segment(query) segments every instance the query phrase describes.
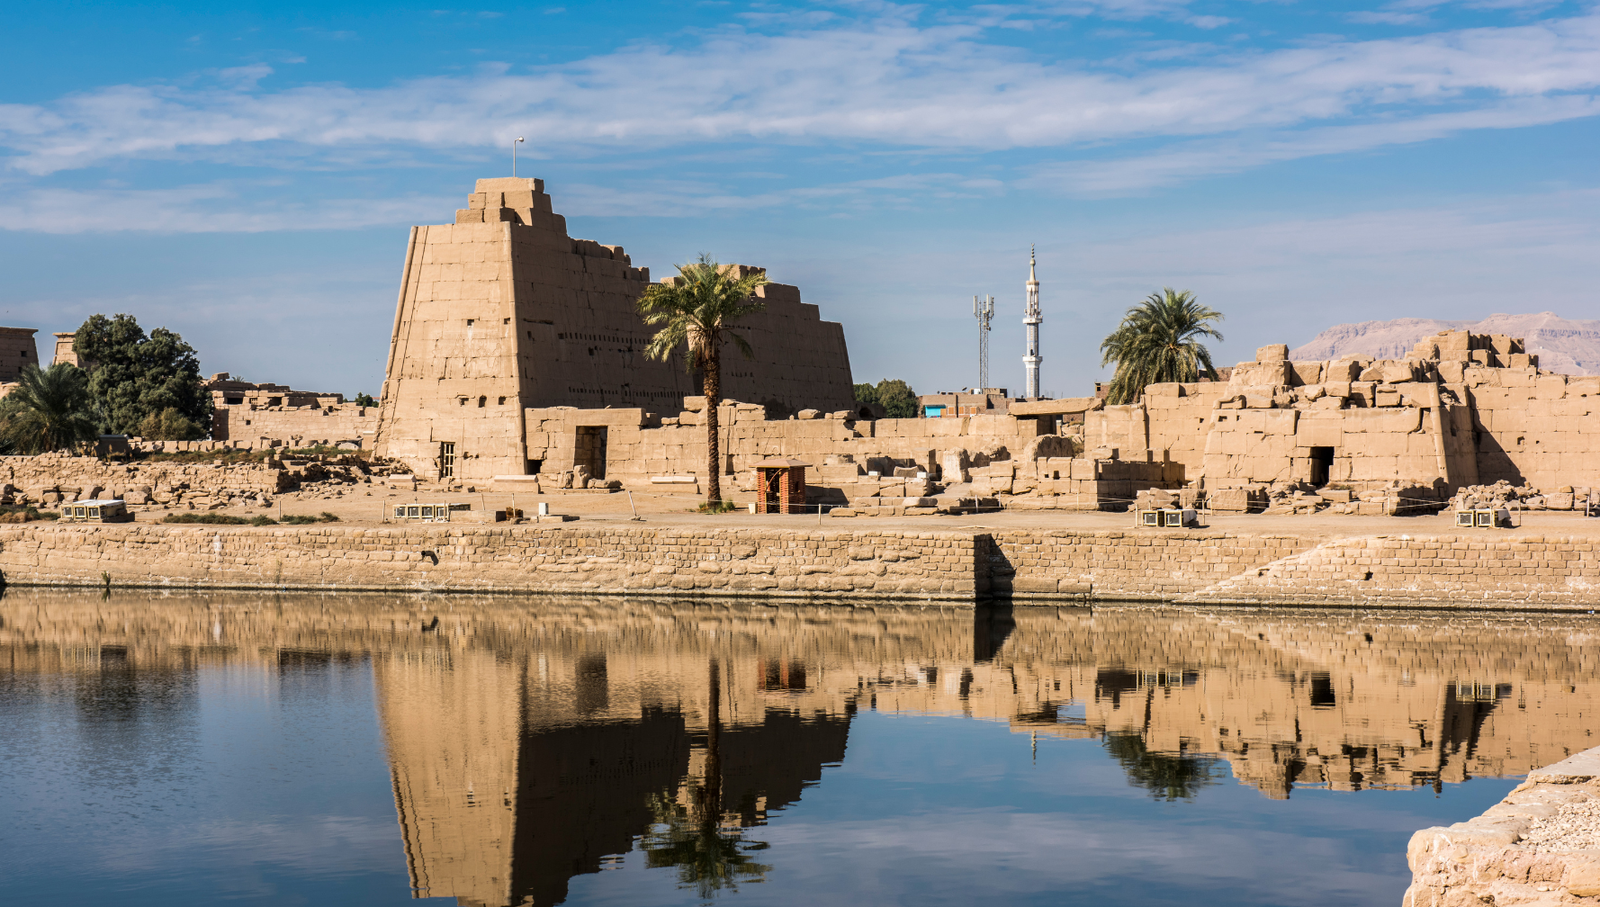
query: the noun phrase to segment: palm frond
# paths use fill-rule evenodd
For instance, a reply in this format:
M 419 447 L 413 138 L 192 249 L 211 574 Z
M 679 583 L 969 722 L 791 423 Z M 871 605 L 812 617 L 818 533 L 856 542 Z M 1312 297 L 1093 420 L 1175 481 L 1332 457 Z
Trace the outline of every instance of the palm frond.
M 86 373 L 75 366 L 60 363 L 43 370 L 31 365 L 23 369 L 16 388 L 0 402 L 0 435 L 20 452 L 32 454 L 71 447 L 97 437 L 98 431 Z
M 1213 379 L 1217 377 L 1209 351 L 1200 340 L 1207 338 L 1222 340 L 1224 336 L 1211 325 L 1224 317 L 1220 312 L 1200 304 L 1191 291 L 1176 291 L 1167 286 L 1128 310 L 1118 328 L 1105 338 L 1101 344 L 1102 366 L 1114 363 L 1116 368 L 1108 392 L 1108 402 L 1118 404 L 1135 402 L 1151 383 L 1192 382 L 1203 376 Z

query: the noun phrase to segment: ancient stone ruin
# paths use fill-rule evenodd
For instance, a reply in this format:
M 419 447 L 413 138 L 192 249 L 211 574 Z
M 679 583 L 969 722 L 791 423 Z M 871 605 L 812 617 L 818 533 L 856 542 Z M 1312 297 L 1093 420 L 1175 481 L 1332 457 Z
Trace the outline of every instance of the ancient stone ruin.
M 1255 360 L 1233 367 L 1226 381 L 1152 385 L 1134 405 L 1107 406 L 1096 397 L 1012 403 L 1006 414 L 870 421 L 849 410 L 774 418 L 766 406 L 725 401 L 722 416 L 724 473 L 749 488 L 752 462 L 769 457 L 799 457 L 812 463 L 812 503 L 869 513 L 949 511 L 955 502 L 933 499 L 942 493 L 1011 509 L 1112 509 L 1204 503 L 1216 510 L 1385 514 L 1435 511 L 1460 491 L 1457 504 L 1489 499 L 1548 509 L 1582 508 L 1600 483 L 1600 460 L 1590 453 L 1599 430 L 1589 416 L 1600 403 L 1600 377 L 1571 377 L 1543 372 L 1515 338 L 1447 331 L 1423 341 L 1406 360 L 1288 361 L 1285 345 L 1263 347 Z M 704 490 L 704 400 L 690 397 L 672 414 L 648 408 L 529 407 L 524 416 L 529 467 L 550 488 L 617 487 L 663 492 Z
M 473 480 L 532 472 L 539 455 L 528 449 L 525 410 L 536 406 L 639 407 L 674 412 L 681 398 L 699 391 L 699 381 L 676 355 L 664 363 L 645 358 L 644 349 L 655 331 L 638 317 L 634 304 L 650 282 L 649 269 L 633 267 L 623 248 L 568 237 L 564 217 L 554 213 L 541 179 L 481 179 L 453 225 L 414 227 L 408 248 L 383 394 L 376 449 L 380 455 L 403 459 L 424 475 Z M 757 291 L 767 310 L 740 323 L 739 330 L 755 351 L 752 360 L 732 353 L 723 358 L 723 390 L 728 397 L 762 403 L 771 411 L 788 413 L 809 407 L 837 410 L 853 405 L 853 389 L 842 326 L 820 320 L 818 307 L 802 302 L 797 287 L 771 283 Z
M 214 375 L 206 385 L 212 396 L 214 406 L 211 439 L 232 448 L 248 449 L 286 447 L 304 448 L 321 446 L 352 449 L 371 448 L 377 431 L 378 409 L 347 402 L 342 394 L 301 391 L 277 384 L 256 384 L 236 379 L 225 372 Z

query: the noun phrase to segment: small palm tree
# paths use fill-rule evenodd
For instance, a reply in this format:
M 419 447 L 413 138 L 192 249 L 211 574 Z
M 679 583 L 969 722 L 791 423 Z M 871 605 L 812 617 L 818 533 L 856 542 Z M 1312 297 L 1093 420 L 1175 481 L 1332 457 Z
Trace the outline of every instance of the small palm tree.
M 1136 402 L 1149 384 L 1171 382 L 1195 382 L 1203 375 L 1215 381 L 1217 376 L 1208 350 L 1199 340 L 1208 337 L 1221 341 L 1223 337 L 1210 323 L 1223 320 L 1223 314 L 1198 303 L 1193 293 L 1165 288 L 1128 310 L 1118 328 L 1101 343 L 1102 366 L 1115 362 L 1116 367 L 1107 398 L 1112 405 Z
M 703 394 L 705 398 L 708 453 L 708 506 L 717 507 L 721 505 L 718 407 L 721 399 L 720 376 L 720 351 L 724 340 L 732 340 L 748 359 L 754 356 L 748 343 L 729 328 L 745 317 L 763 311 L 766 304 L 754 297 L 755 289 L 769 282 L 762 271 L 739 277 L 734 266 L 722 266 L 704 252 L 694 264 L 677 265 L 679 276 L 649 287 L 637 302 L 638 311 L 647 324 L 661 326 L 644 351 L 649 358 L 663 361 L 687 344 L 687 368 L 701 368 Z
M 23 369 L 17 386 L 0 403 L 0 435 L 21 453 L 34 454 L 70 447 L 97 438 L 98 432 L 86 372 L 68 363 L 58 363 L 44 370 L 30 365 Z

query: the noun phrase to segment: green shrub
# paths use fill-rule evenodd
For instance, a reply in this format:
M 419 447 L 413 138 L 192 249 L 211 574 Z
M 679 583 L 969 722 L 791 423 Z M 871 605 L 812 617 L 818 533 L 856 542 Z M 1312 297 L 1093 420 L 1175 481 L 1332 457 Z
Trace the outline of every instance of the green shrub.
M 162 523 L 179 524 L 239 525 L 247 525 L 253 521 L 243 517 L 213 512 L 199 513 L 189 512 L 185 513 L 168 514 L 163 518 Z
M 0 505 L 0 523 L 21 523 L 44 520 L 57 520 L 60 516 L 59 512 L 48 511 L 40 512 L 35 506 L 31 505 Z
M 339 521 L 339 516 L 325 511 L 318 516 L 306 515 L 293 515 L 285 516 L 281 519 L 282 523 L 290 525 L 305 525 Z
M 248 520 L 250 525 L 259 527 L 262 526 L 277 525 L 278 521 L 264 515 L 259 515 Z
M 700 504 L 696 511 L 700 513 L 717 514 L 729 513 L 733 511 L 739 509 L 739 505 L 732 501 L 726 500 L 722 500 L 714 506 L 708 502 Z

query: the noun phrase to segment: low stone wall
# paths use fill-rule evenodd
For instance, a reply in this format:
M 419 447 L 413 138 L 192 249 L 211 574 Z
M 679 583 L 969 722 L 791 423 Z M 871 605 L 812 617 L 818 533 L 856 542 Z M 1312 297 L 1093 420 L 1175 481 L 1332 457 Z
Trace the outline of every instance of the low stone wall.
M 798 595 L 850 593 L 863 596 L 971 602 L 988 593 L 986 573 L 976 567 L 980 538 L 970 533 L 810 532 L 628 528 L 446 527 L 340 527 L 270 528 L 143 525 L 48 526 L 25 524 L 0 531 L 0 567 L 8 583 L 86 585 L 151 586 L 316 589 L 394 589 L 424 591 L 649 592 Z
M 1089 531 L 1051 530 L 994 532 L 988 560 L 993 591 L 1016 595 L 1072 595 L 1111 599 L 1170 599 L 1201 593 L 1244 572 L 1251 572 L 1278 559 L 1317 547 L 1317 538 L 1228 532 Z
M 933 531 L 563 525 L 541 526 L 424 526 L 206 527 L 151 524 L 73 525 L 31 523 L 0 528 L 0 569 L 9 583 L 53 585 L 122 585 L 200 587 L 470 591 L 856 596 L 970 603 L 991 597 L 1047 601 L 1065 598 L 1253 604 L 1589 609 L 1600 605 L 1600 567 L 1593 539 L 1568 537 L 1384 536 L 1361 539 L 1213 531 Z
M 1331 539 L 1238 574 L 1192 596 L 1192 600 L 1234 603 L 1314 604 L 1362 604 L 1398 600 L 1466 606 L 1476 603 L 1507 605 L 1593 607 L 1600 599 L 1600 565 L 1595 538 L 1576 536 L 1508 536 L 1470 534 L 1458 536 L 1411 537 L 1406 535 Z
M 1599 746 L 1532 773 L 1500 803 L 1468 822 L 1419 830 L 1409 842 L 1407 858 L 1415 877 L 1404 898 L 1404 907 L 1449 907 L 1484 904 L 1541 907 L 1600 904 L 1600 750 Z

